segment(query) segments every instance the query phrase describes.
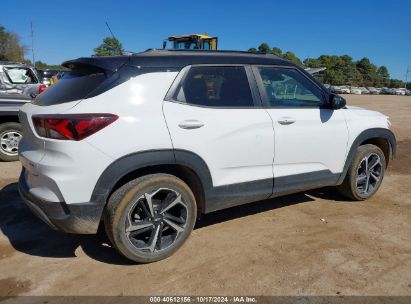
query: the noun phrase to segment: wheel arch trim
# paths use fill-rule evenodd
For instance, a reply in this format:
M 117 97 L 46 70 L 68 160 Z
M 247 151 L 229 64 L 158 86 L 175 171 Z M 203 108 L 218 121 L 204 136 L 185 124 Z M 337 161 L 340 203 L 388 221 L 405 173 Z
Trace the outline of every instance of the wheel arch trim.
M 150 150 L 129 154 L 118 159 L 111 163 L 103 172 L 100 176 L 94 188 L 90 201 L 101 207 L 101 214 L 105 206 L 108 198 L 117 183 L 125 176 L 140 169 L 156 166 L 178 165 L 192 170 L 198 177 L 202 185 L 205 197 L 213 187 L 211 175 L 208 167 L 203 159 L 196 154 L 188 151 L 182 150 L 165 149 L 163 150 Z
M 387 140 L 389 142 L 391 153 L 391 158 L 394 159 L 396 158 L 397 144 L 396 139 L 394 134 L 391 130 L 383 128 L 371 128 L 373 129 L 368 129 L 362 132 L 356 137 L 351 146 L 347 155 L 345 162 L 344 167 L 337 184 L 341 184 L 343 181 L 348 171 L 348 169 L 355 155 L 357 148 L 364 142 L 368 140 L 380 138 Z

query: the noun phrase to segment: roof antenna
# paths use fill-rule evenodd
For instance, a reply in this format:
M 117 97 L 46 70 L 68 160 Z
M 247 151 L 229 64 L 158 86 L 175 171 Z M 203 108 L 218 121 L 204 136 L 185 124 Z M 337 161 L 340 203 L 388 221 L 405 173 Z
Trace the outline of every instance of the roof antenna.
M 113 38 L 119 41 L 115 36 L 110 27 L 107 21 L 105 23 L 108 29 L 111 34 L 112 38 Z M 122 55 L 131 55 L 135 52 L 126 51 L 122 51 Z
M 112 38 L 113 38 L 117 39 L 113 33 L 107 21 L 105 23 L 108 29 L 112 36 Z

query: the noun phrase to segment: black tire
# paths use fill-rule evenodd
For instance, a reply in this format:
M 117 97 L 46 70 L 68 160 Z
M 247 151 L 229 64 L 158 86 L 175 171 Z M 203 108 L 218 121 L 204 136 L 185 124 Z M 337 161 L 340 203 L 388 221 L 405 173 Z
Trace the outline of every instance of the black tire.
M 352 200 L 360 201 L 365 200 L 371 197 L 376 193 L 380 186 L 382 182 L 384 175 L 386 167 L 386 160 L 384 154 L 381 149 L 374 145 L 370 144 L 366 144 L 358 147 L 355 156 L 350 165 L 344 180 L 341 185 L 337 186 L 337 190 L 343 195 Z M 368 193 L 363 190 L 367 187 L 361 184 L 357 186 L 357 178 L 363 181 L 365 177 L 365 184 L 369 178 L 366 173 L 358 175 L 358 172 L 365 171 L 361 165 L 364 164 L 363 160 L 367 157 L 374 157 L 375 160 L 376 158 L 375 154 L 379 157 L 381 165 L 378 166 L 379 172 L 379 178 L 378 183 L 372 176 L 370 180 L 369 191 Z M 375 182 L 375 184 L 371 189 L 371 182 Z
M 166 174 L 152 174 L 138 178 L 127 183 L 115 191 L 110 197 L 105 212 L 104 224 L 108 238 L 119 252 L 127 258 L 139 263 L 147 263 L 157 261 L 168 257 L 178 250 L 184 243 L 193 229 L 196 221 L 197 211 L 195 198 L 190 188 L 180 179 L 174 176 Z M 186 222 L 178 225 L 179 231 L 183 225 L 183 230 L 179 232 L 167 223 L 169 214 L 164 213 L 161 215 L 164 206 L 175 199 L 179 193 L 181 196 L 181 204 L 177 204 L 166 212 L 178 212 L 180 216 L 175 215 L 175 218 Z M 130 227 L 135 227 L 144 223 L 152 223 L 152 226 L 143 229 L 139 228 L 132 232 L 127 231 Z M 153 249 L 140 249 L 146 245 L 154 244 L 150 240 L 154 239 L 159 236 L 160 241 L 156 241 Z M 151 210 L 145 195 L 154 193 Z M 163 239 L 167 240 L 168 247 L 162 248 L 163 243 Z M 142 238 L 142 240 L 138 239 L 134 239 L 133 233 L 137 233 L 136 238 Z M 130 225 L 130 221 L 134 221 L 135 226 Z M 142 233 L 140 232 L 146 229 L 153 229 Z M 163 237 L 164 232 L 170 234 Z M 147 239 L 147 244 L 141 245 Z M 155 213 L 154 216 L 149 215 Z
M 11 142 L 9 145 L 5 142 L 8 138 L 9 134 L 19 135 L 21 140 L 22 134 L 22 128 L 20 123 L 14 122 L 9 122 L 0 124 L 0 140 L 2 140 L 0 146 L 0 161 L 18 161 L 18 154 L 17 145 L 14 149 L 14 146 L 19 143 L 16 140 L 17 137 L 11 138 Z M 11 144 L 13 146 L 12 150 L 9 150 Z

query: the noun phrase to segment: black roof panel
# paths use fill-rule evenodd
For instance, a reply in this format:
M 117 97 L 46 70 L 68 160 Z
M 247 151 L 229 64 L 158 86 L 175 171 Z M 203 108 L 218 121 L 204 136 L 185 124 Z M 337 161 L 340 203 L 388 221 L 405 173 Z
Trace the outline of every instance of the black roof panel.
M 192 64 L 269 64 L 288 65 L 293 64 L 288 61 L 280 58 L 274 55 L 269 54 L 255 53 L 239 51 L 214 51 L 192 50 L 161 50 L 151 49 L 144 52 L 133 54 L 130 60 L 132 65 L 149 66 L 156 66 L 183 67 Z
M 150 49 L 146 51 L 126 56 L 98 57 L 84 57 L 64 62 L 62 65 L 66 67 L 74 66 L 80 64 L 93 65 L 105 69 L 113 71 L 117 69 L 122 65 L 128 62 L 130 65 L 144 67 L 160 67 L 181 68 L 188 65 L 195 64 L 250 64 L 273 65 L 279 65 L 294 66 L 294 63 L 271 54 L 267 54 L 237 51 L 213 51 L 191 50 L 165 50 Z

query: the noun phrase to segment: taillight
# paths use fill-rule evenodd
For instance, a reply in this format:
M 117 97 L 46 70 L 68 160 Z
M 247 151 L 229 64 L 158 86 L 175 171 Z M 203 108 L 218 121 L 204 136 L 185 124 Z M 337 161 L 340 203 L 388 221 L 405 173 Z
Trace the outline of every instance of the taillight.
M 102 114 L 97 113 L 93 114 L 77 114 L 33 115 L 32 118 L 37 134 L 42 137 L 63 140 L 72 140 L 79 141 L 97 132 L 117 120 L 118 116 L 111 114 Z
M 38 94 L 40 94 L 47 89 L 47 85 L 43 84 L 39 86 Z

